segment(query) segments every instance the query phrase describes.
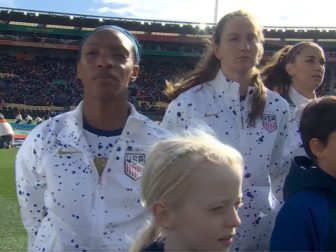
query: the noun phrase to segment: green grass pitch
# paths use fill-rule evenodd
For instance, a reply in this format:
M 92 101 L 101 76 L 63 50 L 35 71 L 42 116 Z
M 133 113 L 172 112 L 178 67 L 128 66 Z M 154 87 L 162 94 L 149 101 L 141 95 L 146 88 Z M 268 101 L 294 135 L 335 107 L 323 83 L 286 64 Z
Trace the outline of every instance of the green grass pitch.
M 14 149 L 0 149 L 0 252 L 14 252 L 27 251 L 27 236 L 22 224 L 18 205 L 16 196 L 15 181 L 15 170 L 14 166 L 17 149 L 13 148 Z

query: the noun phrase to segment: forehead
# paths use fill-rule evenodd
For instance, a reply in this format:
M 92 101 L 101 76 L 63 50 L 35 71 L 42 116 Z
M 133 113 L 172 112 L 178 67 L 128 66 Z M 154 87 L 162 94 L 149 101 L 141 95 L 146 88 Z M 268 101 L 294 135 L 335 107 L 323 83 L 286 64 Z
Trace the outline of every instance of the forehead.
M 126 35 L 119 31 L 112 29 L 107 28 L 105 29 L 101 29 L 92 33 L 89 36 L 86 40 L 83 45 L 83 48 L 94 45 L 99 46 L 104 46 L 118 48 L 123 48 L 129 51 L 131 51 L 133 47 L 133 43 L 131 41 Z
M 308 46 L 307 46 L 301 50 L 301 52 L 297 55 L 307 56 L 324 57 L 324 53 L 322 49 L 318 46 L 314 45 L 310 45 Z
M 234 171 L 234 169 L 226 167 L 223 167 L 223 164 L 215 164 L 211 163 L 206 167 L 201 168 L 194 172 L 192 180 L 194 189 L 193 192 L 196 200 L 197 199 L 200 201 L 212 201 L 219 198 L 237 198 L 240 193 L 241 178 L 238 173 Z
M 250 18 L 246 17 L 234 17 L 227 21 L 222 30 L 222 34 L 228 35 L 233 34 L 238 34 L 253 33 L 257 33 L 257 28 L 255 24 Z

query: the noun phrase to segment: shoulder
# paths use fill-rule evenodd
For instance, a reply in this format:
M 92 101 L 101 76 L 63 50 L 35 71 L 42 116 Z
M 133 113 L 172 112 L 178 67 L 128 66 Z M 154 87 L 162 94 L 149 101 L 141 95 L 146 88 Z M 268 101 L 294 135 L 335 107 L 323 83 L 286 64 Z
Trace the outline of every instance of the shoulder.
M 65 128 L 66 121 L 69 116 L 71 112 L 67 112 L 48 119 L 37 125 L 31 130 L 19 150 L 32 147 L 32 145 L 41 146 L 43 142 L 48 141 L 52 138 L 55 138 L 61 130 Z
M 276 116 L 281 119 L 285 121 L 282 121 L 287 124 L 289 120 L 291 114 L 288 102 L 282 97 L 277 93 L 268 89 L 266 89 L 266 99 L 265 110 L 264 108 L 265 113 L 268 113 L 276 115 Z
M 197 102 L 199 98 L 200 98 L 207 94 L 213 90 L 214 92 L 214 89 L 210 83 L 211 83 L 211 81 L 209 82 L 201 83 L 194 86 L 178 95 L 172 102 L 179 103 L 193 102 Z
M 328 218 L 328 205 L 326 196 L 321 192 L 317 190 L 311 190 L 299 192 L 290 197 L 286 202 L 282 208 L 279 214 L 280 216 L 291 215 L 295 216 L 298 220 L 303 219 L 314 221 L 313 220 L 323 223 L 323 219 Z
M 267 102 L 268 102 L 275 106 L 280 107 L 289 111 L 289 105 L 287 101 L 276 92 L 274 91 L 272 91 L 266 88 L 266 98 Z
M 173 135 L 169 130 L 164 128 L 159 124 L 150 119 L 144 115 L 134 110 L 133 110 L 132 114 L 127 123 L 124 130 L 127 130 L 126 134 L 127 136 L 129 132 L 135 132 L 137 133 L 133 136 L 138 136 L 142 135 L 142 138 L 153 139 L 165 139 L 170 137 Z
M 310 190 L 308 191 L 302 191 L 297 193 L 290 197 L 287 201 L 288 205 L 296 205 L 302 207 L 318 208 L 319 210 L 323 205 L 327 204 L 326 197 L 322 191 L 316 190 Z

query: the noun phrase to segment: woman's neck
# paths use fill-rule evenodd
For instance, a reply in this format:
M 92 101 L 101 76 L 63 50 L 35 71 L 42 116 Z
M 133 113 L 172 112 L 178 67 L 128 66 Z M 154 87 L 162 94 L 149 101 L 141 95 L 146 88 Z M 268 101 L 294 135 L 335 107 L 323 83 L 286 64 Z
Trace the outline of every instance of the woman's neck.
M 129 113 L 130 108 L 128 103 L 125 100 L 124 102 L 112 101 L 108 103 L 103 103 L 99 101 L 95 102 L 89 101 L 91 102 L 86 102 L 84 98 L 83 105 L 83 115 L 87 123 L 93 127 L 102 130 L 106 130 L 110 131 L 118 129 L 123 128 L 126 123 Z
M 224 72 L 225 77 L 238 83 L 239 85 L 240 83 L 240 96 L 244 96 L 247 94 L 248 88 L 252 83 L 253 75 L 251 70 L 248 72 L 241 73 L 235 72 L 231 72 L 233 73 L 225 72 L 222 68 L 223 74 Z
M 306 98 L 309 99 L 315 99 L 316 97 L 316 95 L 315 90 L 311 90 L 299 88 L 299 85 L 295 85 L 295 83 L 292 84 L 292 85 L 295 90 L 300 94 Z

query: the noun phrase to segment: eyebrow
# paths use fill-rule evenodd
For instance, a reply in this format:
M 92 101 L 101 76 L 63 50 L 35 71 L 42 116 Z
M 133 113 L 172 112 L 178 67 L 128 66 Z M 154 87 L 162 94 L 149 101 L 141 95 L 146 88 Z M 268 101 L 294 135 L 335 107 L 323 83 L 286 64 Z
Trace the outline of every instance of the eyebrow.
M 230 33 L 226 35 L 229 36 L 237 36 L 244 35 L 246 34 L 236 33 Z M 258 36 L 257 33 L 253 32 L 250 32 L 245 35 L 249 36 L 248 35 Z

